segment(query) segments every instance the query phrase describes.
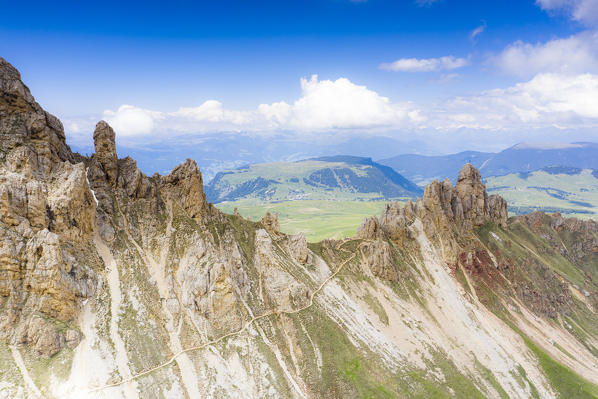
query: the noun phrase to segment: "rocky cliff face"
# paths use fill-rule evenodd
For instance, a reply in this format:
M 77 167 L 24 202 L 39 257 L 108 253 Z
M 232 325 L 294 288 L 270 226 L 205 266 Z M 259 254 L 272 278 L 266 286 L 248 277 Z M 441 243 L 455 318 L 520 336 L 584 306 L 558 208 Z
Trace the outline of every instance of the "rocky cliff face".
M 487 194 L 476 169 L 466 164 L 454 188 L 449 182 L 433 182 L 416 203 L 388 205 L 381 216 L 366 220 L 353 239 L 307 243 L 304 235 L 289 236 L 281 232 L 276 215 L 268 214 L 258 223 L 222 213 L 206 202 L 201 172 L 190 159 L 166 176 L 145 176 L 130 157 L 118 159 L 114 130 L 102 120 L 93 132 L 95 154 L 87 158 L 69 151 L 60 122 L 39 107 L 13 67 L 0 58 L 0 397 L 214 397 L 306 398 L 329 397 L 545 397 L 591 395 L 598 380 L 597 224 L 538 214 L 508 220 L 505 200 Z
M 80 303 L 95 293 L 100 283 L 97 273 L 102 267 L 99 258 L 90 253 L 95 214 L 95 203 L 87 185 L 84 164 L 74 164 L 75 158 L 66 144 L 62 125 L 58 119 L 44 111 L 34 100 L 26 86 L 21 82 L 19 73 L 0 57 L 0 251 L 1 255 L 0 274 L 0 335 L 11 344 L 28 344 L 46 356 L 52 355 L 66 346 L 74 348 L 82 338 L 75 327 L 69 323 L 77 314 Z

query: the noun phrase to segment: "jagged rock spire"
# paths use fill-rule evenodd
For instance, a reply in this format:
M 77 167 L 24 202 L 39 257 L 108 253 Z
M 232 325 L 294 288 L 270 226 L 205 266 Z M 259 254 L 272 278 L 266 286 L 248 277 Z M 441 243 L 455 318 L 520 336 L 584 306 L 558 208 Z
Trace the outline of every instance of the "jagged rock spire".
M 278 214 L 276 213 L 272 214 L 268 211 L 265 216 L 261 219 L 261 222 L 264 227 L 268 232 L 279 233 L 280 231 L 280 227 L 278 219 Z
M 103 121 L 98 122 L 95 129 L 93 137 L 96 156 L 104 171 L 110 184 L 115 185 L 118 175 L 118 161 L 115 142 L 115 132 L 108 124 L 108 123 L 102 120 Z
M 393 239 L 399 239 L 409 234 L 408 226 L 418 217 L 429 233 L 441 233 L 449 230 L 449 223 L 462 229 L 469 229 L 481 226 L 489 220 L 506 229 L 508 213 L 506 200 L 497 195 L 488 196 L 485 186 L 482 182 L 479 170 L 470 164 L 466 164 L 459 173 L 457 184 L 453 187 L 448 179 L 442 182 L 435 180 L 426 186 L 423 198 L 414 203 L 410 202 L 402 208 L 397 202 L 387 205 L 380 219 L 374 218 L 367 219 L 357 231 L 357 237 L 366 238 L 376 238 L 383 232 Z
M 455 187 L 457 196 L 460 200 L 462 206 L 465 220 L 470 220 L 473 226 L 479 226 L 483 224 L 488 220 L 489 212 L 489 206 L 488 197 L 485 185 L 481 182 L 481 175 L 478 169 L 468 162 L 463 166 L 458 175 L 457 183 Z

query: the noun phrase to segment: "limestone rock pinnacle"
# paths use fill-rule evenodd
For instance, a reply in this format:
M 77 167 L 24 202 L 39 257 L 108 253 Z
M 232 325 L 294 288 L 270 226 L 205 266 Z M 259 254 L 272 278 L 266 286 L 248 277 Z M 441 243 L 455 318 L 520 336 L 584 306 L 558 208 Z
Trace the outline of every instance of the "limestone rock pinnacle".
M 118 175 L 118 160 L 116 152 L 115 137 L 114 131 L 104 120 L 98 122 L 95 129 L 93 137 L 96 156 L 104 171 L 110 184 L 115 185 Z
M 261 222 L 264 227 L 268 232 L 273 233 L 279 233 L 280 231 L 280 227 L 278 219 L 278 214 L 276 213 L 272 214 L 268 211 L 265 216 L 261 219 Z
M 462 167 L 458 175 L 458 179 L 455 188 L 462 205 L 465 219 L 470 220 L 474 226 L 479 226 L 483 224 L 487 221 L 489 215 L 488 202 L 488 197 L 485 186 L 482 182 L 479 170 L 469 163 Z

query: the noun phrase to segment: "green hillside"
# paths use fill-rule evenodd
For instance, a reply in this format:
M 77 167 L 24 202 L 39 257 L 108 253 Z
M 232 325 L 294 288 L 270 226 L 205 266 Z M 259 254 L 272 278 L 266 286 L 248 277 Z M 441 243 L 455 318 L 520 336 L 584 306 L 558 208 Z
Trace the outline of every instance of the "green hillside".
M 385 201 L 339 201 L 317 200 L 289 201 L 274 203 L 266 203 L 251 199 L 217 204 L 218 208 L 227 213 L 232 213 L 236 207 L 240 214 L 253 220 L 260 220 L 268 212 L 278 214 L 281 231 L 290 234 L 304 232 L 308 241 L 317 242 L 327 238 L 339 239 L 353 236 L 357 227 L 362 223 L 364 219 L 373 215 L 379 215 L 386 203 Z
M 421 195 L 422 189 L 388 167 L 378 164 L 367 158 L 343 156 L 335 156 L 295 162 L 281 162 L 251 165 L 218 173 L 205 189 L 208 201 L 215 203 L 245 199 L 257 199 L 264 202 L 303 200 L 368 201 L 413 198 Z
M 578 217 L 587 219 L 598 215 L 598 173 L 592 170 L 567 167 L 549 167 L 534 172 L 526 173 L 515 173 L 502 176 L 485 178 L 485 182 L 489 193 L 501 195 L 508 201 L 510 213 L 523 214 L 538 210 L 549 212 L 559 212 L 565 215 Z
M 232 213 L 236 207 L 239 213 L 256 221 L 264 216 L 266 212 L 277 213 L 282 231 L 290 233 L 304 232 L 308 240 L 313 242 L 328 238 L 342 238 L 351 236 L 366 217 L 380 213 L 385 203 L 392 200 L 403 201 L 423 195 L 423 189 L 409 181 L 389 167 L 375 163 L 369 158 L 346 156 L 332 156 L 296 162 L 282 162 L 252 165 L 218 173 L 206 187 L 206 197 L 224 212 Z

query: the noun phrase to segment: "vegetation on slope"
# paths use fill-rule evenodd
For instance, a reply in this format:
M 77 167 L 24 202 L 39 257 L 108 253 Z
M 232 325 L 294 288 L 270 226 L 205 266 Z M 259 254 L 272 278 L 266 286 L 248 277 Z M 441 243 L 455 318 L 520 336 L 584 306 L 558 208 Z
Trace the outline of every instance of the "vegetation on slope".
M 311 200 L 384 200 L 416 197 L 422 193 L 422 189 L 406 179 L 387 166 L 376 164 L 368 158 L 338 156 L 295 162 L 281 162 L 251 165 L 218 173 L 214 179 L 206 186 L 206 194 L 208 201 L 216 203 L 246 199 L 257 199 L 267 202 L 310 199 Z
M 515 214 L 524 214 L 539 210 L 547 212 L 558 212 L 570 216 L 574 216 L 584 219 L 598 216 L 598 175 L 594 170 L 566 167 L 550 167 L 527 173 L 515 173 L 502 176 L 485 178 L 485 182 L 489 193 L 501 195 L 509 203 L 509 211 Z
M 277 203 L 265 203 L 255 200 L 245 200 L 241 201 L 229 202 L 217 204 L 219 209 L 227 213 L 233 213 L 235 207 L 241 215 L 257 222 L 268 212 L 278 214 L 281 231 L 288 234 L 294 234 L 300 232 L 304 232 L 309 242 L 316 242 L 328 238 L 338 239 L 353 236 L 357 227 L 362 223 L 365 218 L 375 214 L 380 214 L 386 202 L 380 201 L 363 202 L 357 201 L 327 201 L 323 200 L 289 201 Z

